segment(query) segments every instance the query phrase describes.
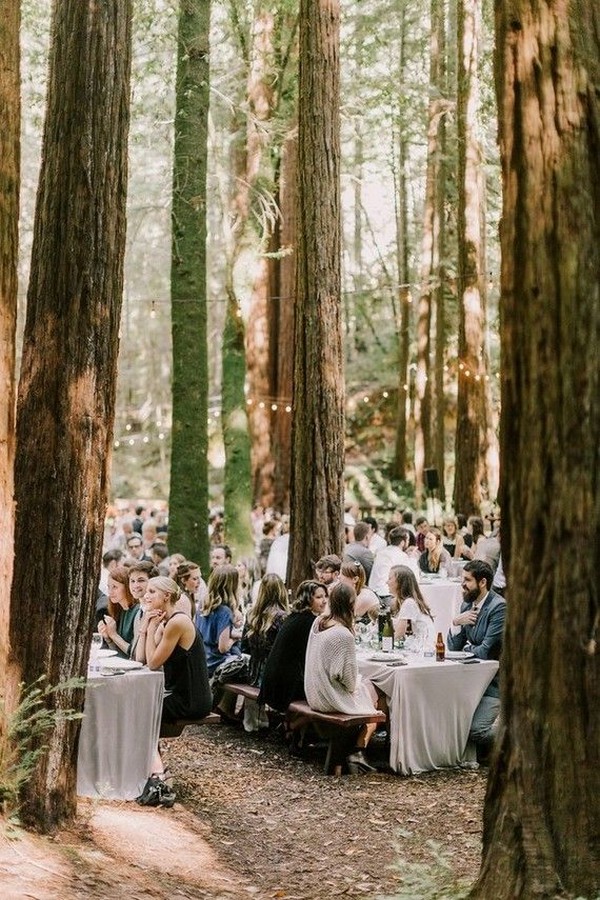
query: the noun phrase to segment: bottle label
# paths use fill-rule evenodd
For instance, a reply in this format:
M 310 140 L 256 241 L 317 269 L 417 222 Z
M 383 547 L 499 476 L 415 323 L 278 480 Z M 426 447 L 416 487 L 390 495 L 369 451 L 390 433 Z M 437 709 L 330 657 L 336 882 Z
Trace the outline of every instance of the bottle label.
M 381 648 L 383 652 L 391 652 L 393 649 L 393 636 L 382 636 Z

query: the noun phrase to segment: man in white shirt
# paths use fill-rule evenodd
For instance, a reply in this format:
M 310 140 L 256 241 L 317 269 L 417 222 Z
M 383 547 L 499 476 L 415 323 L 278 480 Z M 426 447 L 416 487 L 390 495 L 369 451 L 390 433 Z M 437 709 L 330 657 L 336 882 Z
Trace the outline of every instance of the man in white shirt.
M 402 527 L 398 526 L 389 532 L 389 545 L 378 551 L 374 561 L 368 585 L 377 595 L 385 608 L 389 608 L 392 598 L 389 592 L 388 578 L 390 570 L 393 566 L 400 565 L 408 566 L 417 575 L 417 567 L 416 560 L 409 557 L 405 551 L 409 544 L 409 533 Z
M 385 539 L 378 533 L 378 522 L 373 516 L 365 516 L 362 521 L 369 526 L 368 539 L 368 549 L 375 555 L 382 549 L 387 546 Z

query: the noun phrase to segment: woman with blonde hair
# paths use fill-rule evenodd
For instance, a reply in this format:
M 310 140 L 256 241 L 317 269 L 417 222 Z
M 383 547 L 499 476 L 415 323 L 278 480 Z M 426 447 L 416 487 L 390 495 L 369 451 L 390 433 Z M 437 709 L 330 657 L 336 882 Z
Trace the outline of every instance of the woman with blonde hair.
M 140 630 L 136 653 L 138 661 L 146 663 L 151 670 L 164 669 L 165 685 L 165 696 L 163 701 L 162 722 L 172 722 L 182 719 L 201 719 L 211 711 L 212 698 L 203 643 L 188 615 L 175 608 L 180 595 L 179 586 L 168 576 L 158 576 L 149 580 L 144 598 L 144 619 Z M 164 768 L 157 748 L 154 760 L 152 773 L 138 801 L 144 805 L 158 805 L 172 806 L 175 799 L 174 792 L 163 782 Z
M 108 612 L 98 624 L 98 630 L 109 648 L 117 651 L 118 655 L 125 658 L 129 657 L 136 645 L 139 628 L 139 622 L 141 610 L 140 604 L 131 592 L 129 582 L 129 569 L 123 566 L 116 566 L 110 573 L 108 577 Z
M 425 535 L 424 550 L 419 557 L 418 562 L 421 571 L 428 574 L 438 574 L 442 568 L 448 569 L 451 559 L 450 554 L 444 548 L 442 544 L 442 536 L 440 531 L 436 528 L 429 528 Z
M 240 641 L 241 635 L 237 591 L 238 593 L 239 575 L 235 566 L 227 564 L 213 568 L 208 583 L 208 593 L 202 609 L 196 613 L 195 625 L 203 640 L 205 649 L 209 675 L 213 675 L 218 666 L 232 657 L 241 655 Z
M 365 571 L 361 563 L 345 560 L 342 564 L 340 571 L 339 582 L 346 584 L 355 590 L 356 596 L 354 611 L 355 621 L 366 624 L 377 619 L 380 608 L 380 602 L 378 596 L 369 588 L 365 586 L 366 578 Z
M 433 639 L 433 628 L 434 618 L 428 605 L 420 589 L 412 569 L 406 566 L 399 565 L 391 567 L 388 579 L 388 586 L 393 599 L 391 605 L 392 618 L 394 625 L 394 635 L 396 639 L 404 639 L 409 621 L 411 622 L 413 634 L 424 640 Z

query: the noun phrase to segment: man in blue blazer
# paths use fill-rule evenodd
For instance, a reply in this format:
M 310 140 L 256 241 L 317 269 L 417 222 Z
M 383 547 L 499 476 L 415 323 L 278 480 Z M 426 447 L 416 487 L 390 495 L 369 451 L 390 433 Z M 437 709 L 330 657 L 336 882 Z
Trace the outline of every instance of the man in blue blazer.
M 447 639 L 448 650 L 469 651 L 478 659 L 500 659 L 506 610 L 506 603 L 504 599 L 490 590 L 494 576 L 491 566 L 483 560 L 472 560 L 463 567 L 463 601 L 459 615 L 454 618 Z M 499 681 L 497 673 L 483 696 L 473 716 L 469 737 L 477 746 L 483 756 L 491 748 L 497 729 L 497 722 L 500 710 Z

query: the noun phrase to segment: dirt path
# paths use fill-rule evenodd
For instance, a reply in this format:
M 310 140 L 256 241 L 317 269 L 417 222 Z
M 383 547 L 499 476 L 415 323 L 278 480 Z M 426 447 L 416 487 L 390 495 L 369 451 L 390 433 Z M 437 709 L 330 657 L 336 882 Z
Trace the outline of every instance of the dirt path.
M 12 839 L 4 826 L 0 831 L 0 880 L 2 900 L 104 900 L 174 898 L 318 900 L 331 897 L 375 898 L 397 894 L 401 884 L 422 876 L 424 868 L 413 871 L 413 865 L 437 869 L 436 879 L 474 878 L 478 865 L 485 773 L 453 770 L 406 779 L 383 773 L 365 777 L 327 778 L 321 772 L 322 752 L 302 760 L 291 759 L 277 735 L 247 736 L 229 725 L 201 729 L 189 728 L 182 737 L 168 742 L 167 757 L 180 801 L 172 810 L 140 808 L 134 804 L 81 802 L 79 825 L 48 840 L 20 832 Z M 445 873 L 436 864 L 432 840 L 451 856 L 451 868 Z

